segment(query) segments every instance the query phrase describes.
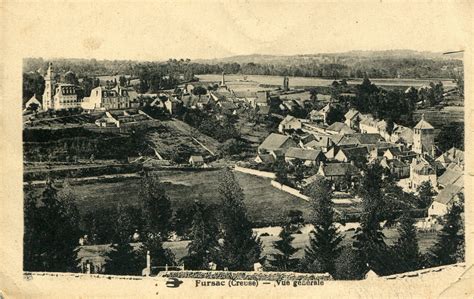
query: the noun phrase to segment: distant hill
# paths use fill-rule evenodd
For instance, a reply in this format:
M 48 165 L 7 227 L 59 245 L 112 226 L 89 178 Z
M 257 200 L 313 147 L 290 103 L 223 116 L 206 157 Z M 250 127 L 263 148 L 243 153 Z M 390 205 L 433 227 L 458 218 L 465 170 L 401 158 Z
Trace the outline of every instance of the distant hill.
M 194 62 L 201 63 L 215 64 L 224 63 L 256 63 L 263 64 L 267 63 L 278 64 L 294 63 L 297 61 L 338 62 L 355 59 L 410 59 L 429 59 L 433 60 L 456 59 L 462 59 L 462 53 L 453 53 L 448 55 L 438 52 L 423 52 L 412 50 L 386 50 L 384 51 L 353 51 L 337 53 L 304 54 L 296 55 L 272 55 L 260 54 L 240 55 L 222 58 L 210 59 L 202 59 L 194 60 Z

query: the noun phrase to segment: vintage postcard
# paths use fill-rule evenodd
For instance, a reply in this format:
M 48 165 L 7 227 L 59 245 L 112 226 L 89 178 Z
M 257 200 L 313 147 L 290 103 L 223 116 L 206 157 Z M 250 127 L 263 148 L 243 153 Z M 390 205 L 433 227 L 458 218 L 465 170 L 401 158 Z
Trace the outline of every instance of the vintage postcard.
M 472 172 L 469 141 L 472 130 L 472 4 L 468 1 L 354 1 L 320 2 L 292 1 L 153 1 L 136 2 L 100 1 L 4 1 L 1 6 L 2 58 L 1 96 L 2 164 L 0 298 L 70 297 L 223 298 L 334 298 L 470 298 L 474 295 L 472 261 Z

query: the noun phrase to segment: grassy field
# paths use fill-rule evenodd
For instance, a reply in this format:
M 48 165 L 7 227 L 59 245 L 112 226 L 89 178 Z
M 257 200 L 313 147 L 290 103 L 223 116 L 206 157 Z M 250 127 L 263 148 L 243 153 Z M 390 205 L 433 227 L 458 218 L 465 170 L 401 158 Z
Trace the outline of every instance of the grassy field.
M 226 83 L 232 88 L 232 84 L 244 86 L 246 84 L 251 85 L 248 83 L 252 81 L 257 84 L 272 85 L 283 85 L 283 76 L 277 76 L 253 75 L 247 75 L 247 82 L 242 82 L 244 78 L 244 75 L 225 75 Z M 439 79 L 376 79 L 371 79 L 371 81 L 378 86 L 389 86 L 410 87 L 408 86 L 420 87 L 424 85 L 428 85 L 430 81 L 439 81 Z M 332 79 L 328 79 L 307 77 L 289 77 L 289 81 L 290 87 L 315 86 L 330 86 L 333 81 Z M 197 75 L 201 82 L 219 82 L 221 79 L 221 75 L 215 74 L 207 74 L 203 75 Z M 450 88 L 456 85 L 450 80 L 441 80 L 445 88 L 449 87 Z M 361 84 L 362 79 L 347 80 L 349 84 Z M 250 90 L 250 87 L 246 88 Z
M 301 199 L 276 189 L 270 185 L 270 180 L 246 174 L 236 172 L 235 174 L 245 194 L 245 201 L 250 219 L 256 224 L 268 222 L 279 222 L 284 220 L 289 210 L 296 209 L 303 211 L 306 220 L 309 215 L 309 203 Z M 171 200 L 173 208 L 187 207 L 192 205 L 194 201 L 200 199 L 207 204 L 220 204 L 218 192 L 219 171 L 174 171 L 159 171 L 160 178 L 165 185 L 167 193 Z M 125 205 L 138 205 L 139 201 L 138 193 L 140 188 L 138 179 L 130 179 L 125 181 L 106 183 L 75 185 L 71 187 L 78 197 L 77 204 L 82 213 L 100 208 L 107 208 L 121 203 Z

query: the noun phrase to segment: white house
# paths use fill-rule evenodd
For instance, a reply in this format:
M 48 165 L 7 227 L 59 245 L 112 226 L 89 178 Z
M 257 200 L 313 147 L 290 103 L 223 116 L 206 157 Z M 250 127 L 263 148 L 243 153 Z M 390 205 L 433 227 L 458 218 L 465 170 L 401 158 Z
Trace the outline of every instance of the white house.
M 295 129 L 294 130 L 300 129 L 302 128 L 302 124 L 300 120 L 290 115 L 288 115 L 281 121 L 278 128 L 279 132 L 284 133 L 285 130 Z
M 428 216 L 436 217 L 437 216 L 442 216 L 446 214 L 449 207 L 454 203 L 460 200 L 460 195 L 461 197 L 464 190 L 464 186 L 453 185 L 449 185 L 441 191 L 435 198 L 428 210 Z

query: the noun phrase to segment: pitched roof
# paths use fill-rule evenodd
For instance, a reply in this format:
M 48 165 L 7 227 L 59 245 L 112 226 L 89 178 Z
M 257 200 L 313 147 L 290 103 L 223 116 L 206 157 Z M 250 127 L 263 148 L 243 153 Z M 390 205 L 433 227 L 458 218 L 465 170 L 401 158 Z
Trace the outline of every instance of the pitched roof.
M 285 155 L 286 158 L 292 158 L 304 160 L 308 160 L 315 161 L 320 154 L 321 154 L 321 150 L 304 149 L 295 147 L 290 147 L 292 148 L 289 148 Z
M 456 165 L 452 166 L 454 164 L 449 164 L 445 172 L 438 178 L 438 184 L 442 185 L 443 186 L 447 186 L 451 184 L 454 184 L 457 180 L 463 176 L 463 172 L 461 168 L 457 166 Z
M 204 160 L 202 156 L 193 155 L 190 157 L 190 161 L 191 160 L 194 162 L 204 162 Z
M 350 109 L 345 115 L 345 119 L 352 119 L 360 113 L 358 111 L 354 109 Z
M 344 132 L 348 134 L 353 133 L 354 133 L 354 131 L 348 127 L 345 123 L 340 122 L 336 122 L 334 123 L 325 129 L 328 131 L 343 132 Z
M 305 147 L 329 147 L 331 144 L 332 143 L 330 138 L 326 136 L 322 136 L 319 140 L 314 140 L 307 142 L 309 143 L 304 144 Z
M 353 148 L 343 148 L 339 151 L 341 152 L 350 160 L 357 160 L 366 157 L 368 154 L 367 148 L 365 147 L 357 147 Z
M 259 154 L 258 156 L 262 161 L 264 163 L 273 163 L 275 160 L 273 155 L 269 154 Z
M 422 129 L 420 130 L 429 129 L 434 129 L 434 127 L 424 119 L 424 115 L 422 115 L 422 117 L 420 121 L 418 122 L 414 128 L 415 129 Z
M 290 140 L 289 136 L 279 134 L 275 133 L 271 133 L 263 142 L 259 147 L 260 148 L 272 150 L 281 148 L 288 140 Z
M 355 133 L 353 134 L 346 134 L 341 138 L 337 144 L 340 145 L 362 145 L 375 144 L 379 143 L 383 139 L 381 135 L 377 133 Z
M 326 176 L 343 176 L 349 174 L 353 175 L 359 173 L 359 169 L 355 166 L 350 163 L 329 163 L 327 164 L 321 165 L 321 168 Z
M 464 187 L 451 184 L 449 185 L 448 185 L 442 190 L 440 192 L 435 198 L 434 200 L 439 203 L 445 204 L 445 205 L 449 203 L 453 200 L 456 195 L 462 192 L 463 192 Z
M 281 121 L 280 125 L 285 125 L 291 122 L 298 121 L 298 122 L 300 121 L 296 118 L 290 115 L 288 115 Z

